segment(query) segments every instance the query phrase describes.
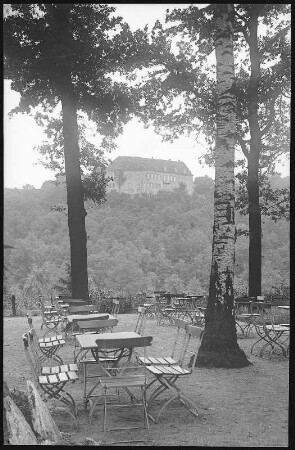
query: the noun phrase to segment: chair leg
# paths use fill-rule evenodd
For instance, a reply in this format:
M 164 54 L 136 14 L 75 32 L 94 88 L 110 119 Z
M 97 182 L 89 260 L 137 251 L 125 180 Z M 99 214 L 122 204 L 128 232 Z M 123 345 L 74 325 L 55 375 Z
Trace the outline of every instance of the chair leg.
M 104 392 L 104 406 L 103 423 L 103 432 L 107 431 L 106 430 L 106 416 L 107 410 L 106 412 L 107 408 L 107 390 L 105 387 Z

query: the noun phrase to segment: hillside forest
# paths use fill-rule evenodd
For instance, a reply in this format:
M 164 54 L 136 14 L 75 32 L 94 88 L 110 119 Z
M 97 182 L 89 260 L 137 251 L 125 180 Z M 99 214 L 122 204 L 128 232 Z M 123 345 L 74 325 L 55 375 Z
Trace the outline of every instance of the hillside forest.
M 206 176 L 194 178 L 194 192 L 190 196 L 182 186 L 170 193 L 162 191 L 153 196 L 132 196 L 116 192 L 110 192 L 105 203 L 100 205 L 86 201 L 86 214 L 89 290 L 92 296 L 110 293 L 114 295 L 133 295 L 139 292 L 151 293 L 155 290 L 165 289 L 171 292 L 179 292 L 208 294 L 212 241 L 214 180 Z M 4 261 L 4 282 L 5 306 L 12 294 L 24 302 L 25 307 L 34 307 L 39 294 L 47 298 L 66 288 L 69 281 L 70 249 L 66 214 L 63 208 L 66 204 L 65 185 L 46 180 L 39 190 L 29 185 L 19 189 L 4 189 L 4 243 L 15 248 L 5 250 Z M 262 279 L 263 293 L 279 293 L 289 285 L 289 223 L 283 218 L 274 223 L 269 217 L 263 217 L 263 256 Z M 238 234 L 236 245 L 235 278 L 235 290 L 237 295 L 247 294 L 248 274 L 248 243 L 247 228 L 248 217 L 236 211 L 236 223 Z M 278 175 L 272 175 L 271 184 L 278 188 L 289 187 L 289 177 L 282 178 Z

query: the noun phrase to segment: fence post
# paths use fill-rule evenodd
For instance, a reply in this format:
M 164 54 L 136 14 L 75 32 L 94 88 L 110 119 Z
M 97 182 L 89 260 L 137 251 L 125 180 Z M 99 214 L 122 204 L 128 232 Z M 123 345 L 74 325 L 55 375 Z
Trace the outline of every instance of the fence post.
M 11 296 L 12 312 L 12 316 L 15 317 L 16 315 L 16 307 L 15 302 L 16 298 L 15 300 L 15 295 L 13 295 Z

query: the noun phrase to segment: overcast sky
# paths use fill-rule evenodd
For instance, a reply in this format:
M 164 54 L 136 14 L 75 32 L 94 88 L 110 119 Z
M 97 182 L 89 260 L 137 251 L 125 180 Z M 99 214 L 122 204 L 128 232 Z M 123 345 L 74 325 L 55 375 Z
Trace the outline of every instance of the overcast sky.
M 11 89 L 9 80 L 4 80 L 4 187 L 11 188 L 20 188 L 28 183 L 39 189 L 43 182 L 55 178 L 53 173 L 36 164 L 40 156 L 33 146 L 41 144 L 43 136 L 42 129 L 36 125 L 32 117 L 25 115 L 18 115 L 11 119 L 7 117 L 8 112 L 18 104 L 20 95 Z M 207 175 L 214 178 L 214 169 L 200 164 L 198 160 L 199 156 L 206 151 L 206 147 L 197 143 L 191 138 L 182 137 L 172 144 L 161 142 L 161 137 L 155 134 L 151 129 L 147 130 L 138 122 L 134 120 L 126 125 L 124 132 L 117 140 L 117 150 L 107 155 L 112 159 L 120 155 L 147 157 L 152 157 L 162 159 L 180 160 L 184 162 L 195 176 L 202 176 Z M 164 23 L 166 8 L 172 9 L 176 7 L 186 7 L 190 4 L 113 4 L 119 13 L 132 29 L 142 28 L 147 24 L 150 28 L 157 19 Z M 289 163 L 280 168 L 283 176 L 289 175 Z

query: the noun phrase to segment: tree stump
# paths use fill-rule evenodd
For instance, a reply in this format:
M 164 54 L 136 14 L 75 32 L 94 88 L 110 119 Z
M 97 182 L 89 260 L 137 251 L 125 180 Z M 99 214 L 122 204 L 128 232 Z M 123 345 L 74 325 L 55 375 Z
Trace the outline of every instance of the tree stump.
M 6 420 L 8 435 L 9 445 L 38 445 L 38 441 L 30 426 L 21 412 L 12 399 L 7 395 L 4 399 L 4 406 L 6 414 Z
M 28 380 L 27 383 L 28 398 L 32 416 L 32 426 L 35 433 L 38 439 L 42 441 L 49 441 L 55 444 L 62 444 L 63 440 L 61 433 L 53 419 L 46 404 L 45 404 L 33 383 Z

